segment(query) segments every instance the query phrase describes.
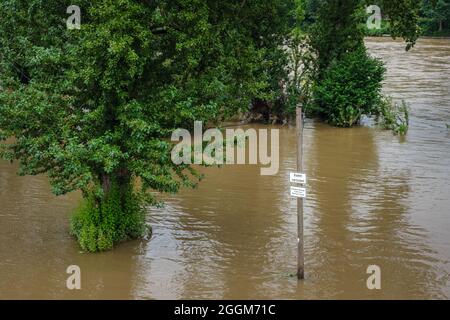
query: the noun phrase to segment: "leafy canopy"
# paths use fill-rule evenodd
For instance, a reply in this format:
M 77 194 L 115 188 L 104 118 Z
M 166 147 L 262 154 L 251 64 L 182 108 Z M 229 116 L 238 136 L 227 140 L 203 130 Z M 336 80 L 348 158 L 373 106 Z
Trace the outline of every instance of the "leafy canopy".
M 189 168 L 172 164 L 170 157 L 171 144 L 166 140 L 174 128 L 192 126 L 194 119 L 214 123 L 247 107 L 253 97 L 269 97 L 273 92 L 273 73 L 281 73 L 282 52 L 280 48 L 285 36 L 293 3 L 285 0 L 255 1 L 183 0 L 165 1 L 111 0 L 77 1 L 82 13 L 80 30 L 67 30 L 66 25 L 68 1 L 52 0 L 4 0 L 0 4 L 0 140 L 14 138 L 2 144 L 1 155 L 8 160 L 20 160 L 20 174 L 48 173 L 55 194 L 62 194 L 79 189 L 89 194 L 93 185 L 100 188 L 106 176 L 123 176 L 140 178 L 143 190 L 151 189 L 174 192 L 183 184 L 190 184 Z

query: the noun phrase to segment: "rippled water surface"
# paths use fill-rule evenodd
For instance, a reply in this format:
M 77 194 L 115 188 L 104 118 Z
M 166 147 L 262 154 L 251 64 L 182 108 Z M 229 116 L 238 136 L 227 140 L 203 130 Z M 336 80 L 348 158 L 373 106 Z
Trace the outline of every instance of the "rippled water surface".
M 304 166 L 308 176 L 308 197 L 305 207 L 305 254 L 306 281 L 298 283 L 291 275 L 296 270 L 296 202 L 289 197 L 288 173 L 295 169 L 295 129 L 280 126 L 280 173 L 275 176 L 261 176 L 257 166 L 229 166 L 205 169 L 206 177 L 197 190 L 185 190 L 175 197 L 166 197 L 166 208 L 150 210 L 148 219 L 155 231 L 150 242 L 136 241 L 121 245 L 111 252 L 99 254 L 83 254 L 68 233 L 68 217 L 81 198 L 77 193 L 61 197 L 52 197 L 46 177 L 17 177 L 17 165 L 0 161 L 0 298 L 139 298 L 144 299 L 177 298 L 273 298 L 294 299 L 327 298 L 450 298 L 450 130 L 446 126 L 450 121 L 450 39 L 422 39 L 411 52 L 404 52 L 404 43 L 385 38 L 367 39 L 367 45 L 372 53 L 385 61 L 388 68 L 384 91 L 396 99 L 407 101 L 411 107 L 410 131 L 405 138 L 397 137 L 388 132 L 366 127 L 339 129 L 310 121 L 306 122 Z M 75 292 L 66 289 L 66 267 L 73 264 L 80 265 L 82 273 L 82 290 Z M 366 267 L 372 264 L 380 265 L 382 273 L 382 290 L 369 291 L 366 287 Z

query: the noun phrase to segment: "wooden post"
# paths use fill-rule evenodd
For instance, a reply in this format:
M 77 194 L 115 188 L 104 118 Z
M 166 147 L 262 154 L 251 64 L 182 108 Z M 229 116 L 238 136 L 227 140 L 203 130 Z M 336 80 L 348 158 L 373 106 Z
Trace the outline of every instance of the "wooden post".
M 298 279 L 304 279 L 304 250 L 303 227 L 303 198 L 297 198 L 297 212 L 298 234 L 298 252 L 297 275 Z M 302 173 L 303 171 L 302 159 L 303 151 L 303 128 L 302 109 L 299 105 L 296 109 L 296 118 L 297 152 L 297 172 Z

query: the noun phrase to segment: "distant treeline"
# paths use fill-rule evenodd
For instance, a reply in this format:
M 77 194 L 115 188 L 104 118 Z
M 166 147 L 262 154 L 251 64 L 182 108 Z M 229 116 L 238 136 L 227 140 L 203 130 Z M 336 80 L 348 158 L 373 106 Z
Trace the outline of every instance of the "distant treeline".
M 426 36 L 450 36 L 450 0 L 423 0 L 419 13 L 419 21 L 421 29 L 421 35 Z M 389 33 L 388 31 L 389 27 L 389 18 L 382 20 L 381 29 L 376 30 L 366 30 L 367 35 L 377 36 Z
M 450 0 L 423 0 L 418 14 L 420 18 L 421 35 L 426 36 L 450 36 Z M 315 17 L 318 8 L 322 0 L 308 0 L 306 17 L 305 22 L 306 25 L 310 25 L 315 21 Z M 366 28 L 366 35 L 371 36 L 381 36 L 389 33 L 389 16 L 383 16 L 380 29 L 371 29 Z M 372 4 L 376 4 L 376 1 L 372 1 Z M 381 7 L 381 12 L 383 15 L 383 8 Z
M 421 26 L 423 35 L 450 36 L 450 0 L 423 0 L 422 7 L 420 13 L 420 18 Z

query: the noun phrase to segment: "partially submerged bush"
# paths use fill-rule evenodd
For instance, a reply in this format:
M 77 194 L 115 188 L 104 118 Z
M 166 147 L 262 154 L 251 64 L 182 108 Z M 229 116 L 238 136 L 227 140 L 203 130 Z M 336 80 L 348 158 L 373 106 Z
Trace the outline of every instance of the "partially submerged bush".
M 391 130 L 397 135 L 404 135 L 407 133 L 409 126 L 409 108 L 405 101 L 402 100 L 401 104 L 396 103 L 392 99 L 387 97 L 383 97 L 378 106 L 377 115 L 378 119 L 378 123 L 385 129 Z
M 363 114 L 373 114 L 379 104 L 381 95 L 382 81 L 384 77 L 385 69 L 382 62 L 378 59 L 373 58 L 368 55 L 365 47 L 345 54 L 339 59 L 335 59 L 324 73 L 323 78 L 318 80 L 313 90 L 314 100 L 312 107 L 312 111 L 325 119 L 333 125 L 344 127 L 349 127 L 359 122 L 360 119 Z
M 83 204 L 77 209 L 71 220 L 71 234 L 77 238 L 80 245 L 83 250 L 91 252 L 103 251 L 111 249 L 114 245 L 122 241 L 139 238 L 145 235 L 146 230 L 144 209 L 142 208 L 140 199 L 133 191 L 131 187 L 127 187 L 125 192 L 121 193 L 118 185 L 113 183 L 108 193 L 99 201 L 93 197 L 84 200 Z

